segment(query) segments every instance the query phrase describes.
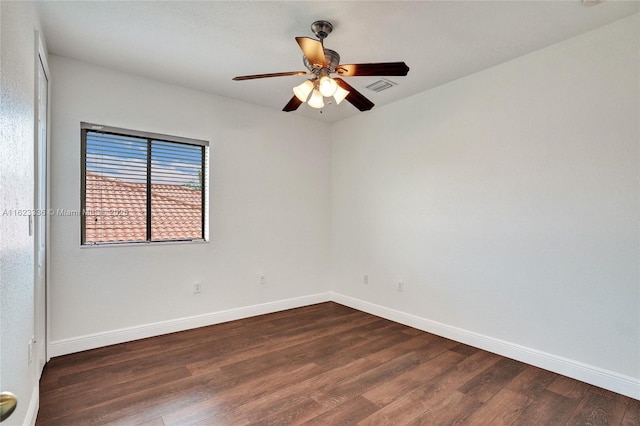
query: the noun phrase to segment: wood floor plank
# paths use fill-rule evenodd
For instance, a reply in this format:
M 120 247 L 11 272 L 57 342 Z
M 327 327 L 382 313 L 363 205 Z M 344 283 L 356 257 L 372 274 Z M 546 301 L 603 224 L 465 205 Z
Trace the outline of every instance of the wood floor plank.
M 257 415 L 254 413 L 244 413 L 243 418 L 251 418 L 249 425 L 285 425 L 300 424 L 310 420 L 325 412 L 323 407 L 314 400 L 310 398 L 306 398 L 300 402 L 296 401 L 282 400 L 276 405 L 272 405 L 265 410 L 263 414 Z
M 495 395 L 468 417 L 467 422 L 469 424 L 501 426 L 511 425 L 522 413 L 526 407 L 530 404 L 531 399 L 524 394 L 518 393 L 504 387 Z
M 361 423 L 365 425 L 392 424 L 407 424 L 455 391 L 466 382 L 500 360 L 502 358 L 492 353 L 480 351 L 460 361 L 454 368 L 447 370 L 425 382 L 419 387 L 398 398 L 393 402 L 381 408 L 372 415 L 364 419 Z
M 327 302 L 83 352 L 52 359 L 45 368 L 40 384 L 40 405 L 36 426 L 142 426 L 197 425 L 204 426 L 338 424 L 387 425 L 467 423 L 473 425 L 606 424 L 631 426 L 640 424 L 640 402 L 596 387 L 331 302 Z
M 156 418 L 151 420 L 140 423 L 138 423 L 134 426 L 165 426 L 163 420 L 160 418 Z
M 399 375 L 393 380 L 383 386 L 376 387 L 368 391 L 363 394 L 366 398 L 375 403 L 380 407 L 388 405 L 400 397 L 416 389 L 436 376 L 455 367 L 455 365 L 463 359 L 463 355 L 450 351 L 446 351 L 427 362 L 423 362 L 416 367 Z
M 426 361 L 435 357 L 447 350 L 453 346 L 453 342 L 449 340 L 440 338 L 433 338 L 429 335 L 423 335 L 419 336 L 414 336 L 407 340 L 387 347 L 380 346 L 378 351 L 365 355 L 380 362 L 387 362 L 399 356 L 409 352 L 416 352 L 421 358 L 421 362 Z M 389 341 L 389 337 L 379 339 L 380 343 Z
M 50 397 L 45 400 L 41 401 L 39 411 L 44 416 L 63 416 L 77 411 L 78 407 L 73 404 L 60 404 L 60 400 L 77 400 L 88 406 L 96 406 L 105 401 L 113 400 L 145 390 L 156 385 L 160 382 L 169 383 L 192 376 L 184 366 L 164 371 L 160 370 L 151 375 L 141 376 L 132 376 L 129 382 L 111 382 L 101 386 L 99 378 L 90 382 L 83 384 L 63 387 L 53 390 L 49 393 Z
M 621 423 L 627 409 L 628 399 L 620 395 L 601 389 L 592 389 L 587 394 L 575 411 L 568 424 L 577 425 L 581 425 L 585 424 L 594 425 L 600 425 L 619 424 Z
M 433 406 L 419 415 L 406 425 L 408 426 L 417 425 L 447 425 L 467 423 L 467 420 L 473 412 L 482 406 L 482 402 L 469 395 L 458 391 L 450 392 L 445 398 L 440 400 Z
M 309 357 L 319 364 L 329 368 L 333 368 L 343 365 L 361 357 L 377 354 L 397 345 L 402 345 L 406 342 L 411 341 L 413 337 L 403 333 L 391 333 L 384 337 L 380 337 L 373 339 L 368 332 L 363 332 L 346 339 L 344 334 L 336 336 L 338 339 L 334 344 L 325 346 L 315 347 L 311 345 L 301 355 L 308 359 Z M 378 330 L 383 329 L 387 329 L 388 325 L 382 325 Z
M 539 397 L 524 409 L 521 415 L 516 418 L 513 425 L 529 426 L 534 424 L 537 425 L 566 425 L 577 407 L 577 401 L 569 398 L 557 395 L 545 390 L 538 396 Z
M 548 371 L 529 365 L 525 365 L 525 369 L 506 385 L 506 388 L 514 392 L 525 395 L 529 398 L 535 399 L 546 389 L 553 383 L 558 375 Z
M 481 349 L 479 349 L 465 344 L 459 343 L 456 344 L 450 349 L 454 352 L 460 353 L 462 355 L 468 356 L 472 355 L 478 351 Z
M 284 337 L 281 335 L 263 339 L 255 345 L 233 353 L 233 356 L 222 354 L 215 358 L 211 356 L 205 359 L 192 363 L 188 365 L 189 370 L 194 374 L 204 373 L 209 369 L 237 363 L 243 361 L 248 361 L 257 357 L 262 357 L 270 353 L 280 351 L 280 353 L 287 348 L 306 344 L 311 340 L 331 336 L 338 340 L 342 334 L 350 335 L 354 328 L 361 326 L 366 327 L 371 323 L 379 323 L 379 319 L 373 316 L 365 317 L 359 316 L 355 318 L 338 318 L 327 323 L 323 323 L 303 333 L 299 331 L 288 336 Z
M 52 423 L 43 422 L 43 424 L 81 425 L 134 424 L 160 417 L 165 414 L 199 402 L 210 397 L 223 389 L 230 379 L 219 376 L 215 374 L 203 375 L 160 384 L 146 389 L 142 391 L 111 400 L 106 400 L 98 404 L 90 406 L 84 405 L 81 398 L 75 401 L 77 408 L 75 412 L 58 418 L 48 418 Z
M 251 423 L 261 423 L 264 413 L 276 413 L 265 416 L 268 418 L 273 417 L 277 419 L 288 418 L 286 403 L 290 401 L 294 405 L 300 404 L 300 401 L 313 400 L 314 404 L 305 404 L 305 412 L 296 412 L 296 418 L 301 421 L 305 421 L 326 411 L 328 409 L 312 399 L 311 395 L 319 389 L 327 389 L 340 383 L 349 381 L 354 376 L 375 368 L 379 364 L 367 358 L 361 358 L 346 365 L 332 369 L 305 381 L 301 381 L 276 390 L 271 394 L 236 407 L 238 414 L 237 418 L 245 418 Z
M 212 397 L 165 415 L 162 418 L 166 426 L 189 424 L 194 424 L 206 419 L 210 419 L 215 423 L 224 424 L 223 419 L 228 418 L 227 413 L 237 406 L 270 394 L 274 387 L 285 385 L 290 381 L 302 381 L 316 376 L 325 371 L 315 364 L 307 364 L 298 368 L 290 368 L 286 366 L 263 375 L 257 375 L 227 388 L 224 392 L 216 393 Z M 233 404 L 228 403 L 233 400 Z
M 548 385 L 547 390 L 571 399 L 582 399 L 586 394 L 591 386 L 585 383 L 560 375 L 556 375 L 554 380 Z
M 622 426 L 640 426 L 640 400 L 629 399 L 626 412 L 621 423 Z
M 315 392 L 311 397 L 325 407 L 333 407 L 339 405 L 352 398 L 354 398 L 375 387 L 380 385 L 409 370 L 416 366 L 420 363 L 420 357 L 413 352 L 410 352 L 380 365 L 345 382 L 343 382 L 327 390 L 320 392 Z
M 459 391 L 467 395 L 469 395 L 482 402 L 486 402 L 517 376 L 521 372 L 525 369 L 525 364 L 507 358 L 503 358 L 490 367 L 475 376 L 458 389 Z
M 351 425 L 355 424 L 361 419 L 375 412 L 378 408 L 375 404 L 360 395 L 331 410 L 323 413 L 301 424 L 304 425 L 317 425 L 321 426 L 332 425 Z

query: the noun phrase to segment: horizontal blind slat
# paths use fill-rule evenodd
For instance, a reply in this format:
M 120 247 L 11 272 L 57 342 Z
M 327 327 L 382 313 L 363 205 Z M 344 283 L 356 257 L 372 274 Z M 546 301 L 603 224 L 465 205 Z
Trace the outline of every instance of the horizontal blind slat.
M 153 140 L 151 145 L 152 217 L 152 240 L 170 240 L 176 238 L 188 238 L 199 239 L 203 238 L 202 229 L 202 215 L 201 192 L 197 189 L 201 187 L 202 172 L 202 148 L 170 142 Z
M 201 190 L 205 173 L 202 166 L 206 144 L 199 143 L 192 145 L 181 142 L 173 142 L 95 131 L 85 131 L 85 175 L 83 203 L 85 211 L 84 226 L 86 243 L 146 241 L 162 241 L 203 239 L 203 195 Z M 147 150 L 151 148 L 151 189 L 151 211 L 147 211 Z M 146 222 L 151 220 L 151 235 L 146 235 Z

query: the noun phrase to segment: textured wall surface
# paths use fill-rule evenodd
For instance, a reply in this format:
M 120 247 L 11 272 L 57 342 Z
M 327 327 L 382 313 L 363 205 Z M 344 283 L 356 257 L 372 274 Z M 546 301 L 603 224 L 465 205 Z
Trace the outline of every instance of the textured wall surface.
M 18 397 L 19 403 L 15 413 L 4 424 L 22 425 L 26 421 L 26 417 L 35 386 L 33 366 L 28 364 L 28 345 L 33 334 L 34 314 L 33 283 L 34 275 L 34 254 L 33 239 L 29 234 L 28 217 L 22 213 L 33 208 L 34 186 L 34 107 L 35 33 L 36 20 L 30 3 L 1 2 L 0 110 L 0 321 L 0 391 L 12 391 Z

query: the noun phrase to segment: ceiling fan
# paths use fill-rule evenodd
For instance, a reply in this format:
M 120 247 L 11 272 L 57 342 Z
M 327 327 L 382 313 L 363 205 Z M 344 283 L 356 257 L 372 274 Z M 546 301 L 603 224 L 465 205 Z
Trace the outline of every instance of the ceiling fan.
M 307 102 L 312 108 L 324 108 L 324 97 L 329 98 L 333 97 L 337 105 L 345 99 L 361 111 L 370 110 L 375 105 L 341 78 L 331 77 L 332 74 L 340 77 L 363 76 L 406 76 L 409 70 L 408 66 L 403 62 L 352 64 L 344 65 L 340 64 L 340 55 L 335 51 L 324 47 L 323 42 L 333 30 L 332 24 L 328 21 L 320 20 L 312 23 L 311 28 L 318 40 L 307 37 L 299 37 L 295 38 L 304 55 L 303 62 L 308 71 L 283 72 L 233 77 L 233 80 L 237 81 L 275 77 L 305 75 L 309 77 L 305 82 L 293 88 L 294 95 L 282 110 L 288 112 L 296 110 L 302 103 Z

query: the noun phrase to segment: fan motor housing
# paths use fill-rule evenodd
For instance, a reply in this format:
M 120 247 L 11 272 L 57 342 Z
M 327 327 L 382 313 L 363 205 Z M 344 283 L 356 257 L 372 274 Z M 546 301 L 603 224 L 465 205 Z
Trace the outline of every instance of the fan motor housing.
M 326 67 L 329 73 L 335 73 L 336 68 L 340 62 L 340 55 L 336 51 L 329 49 L 324 49 L 325 58 L 327 62 L 327 66 Z M 303 56 L 303 63 L 307 69 L 313 72 L 319 71 L 319 68 L 314 68 L 313 66 L 305 56 Z

